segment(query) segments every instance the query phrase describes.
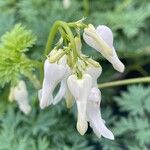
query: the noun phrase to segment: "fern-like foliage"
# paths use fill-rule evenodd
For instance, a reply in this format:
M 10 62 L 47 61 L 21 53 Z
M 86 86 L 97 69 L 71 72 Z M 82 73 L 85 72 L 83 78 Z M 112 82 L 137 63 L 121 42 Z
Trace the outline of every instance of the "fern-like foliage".
M 28 48 L 33 46 L 34 43 L 35 45 L 36 38 L 32 33 L 30 30 L 26 30 L 24 26 L 21 26 L 21 24 L 17 24 L 10 32 L 8 32 L 2 36 L 1 40 L 2 44 L 2 46 L 5 50 L 6 49 L 12 53 L 17 52 L 23 52 L 28 51 Z
M 26 74 L 29 72 L 31 73 L 35 64 L 28 58 L 27 57 L 24 53 L 25 52 L 29 50 L 28 48 L 33 46 L 33 45 L 35 42 L 36 38 L 32 33 L 29 29 L 29 31 L 25 29 L 26 28 L 20 25 L 22 24 L 18 24 L 9 32 L 8 32 L 1 37 L 0 50 L 1 55 L 0 56 L 0 73 L 1 71 L 0 78 L 0 85 L 3 86 L 7 83 L 10 82 L 14 84 L 15 84 L 17 80 L 21 77 L 21 74 Z
M 129 150 L 128 145 L 130 147 L 134 145 L 135 146 L 139 148 L 137 149 L 148 149 L 150 142 L 149 144 L 150 130 L 150 123 L 149 125 L 150 118 L 149 120 L 150 109 L 147 107 L 150 106 L 150 87 L 147 87 L 147 88 L 140 85 L 136 86 L 131 86 L 128 88 L 128 92 L 122 92 L 121 97 L 116 97 L 115 99 L 118 104 L 120 108 L 121 112 L 127 113 L 126 116 L 124 116 L 120 117 L 119 121 L 116 121 L 115 124 L 115 134 L 122 138 L 122 140 L 127 140 L 124 143 L 125 147 L 127 147 Z M 129 144 L 125 144 L 127 141 L 128 143 Z
M 68 113 L 67 112 L 64 108 L 61 113 L 61 114 L 54 108 L 43 110 L 45 111 L 37 111 L 36 107 L 38 106 L 32 108 L 32 113 L 28 116 L 27 117 L 20 113 L 20 111 L 16 108 L 15 104 L 11 106 L 7 104 L 5 108 L 3 116 L 0 116 L 0 149 L 13 150 L 11 149 L 18 150 L 27 150 L 25 149 L 34 150 L 68 150 L 66 149 L 76 150 L 80 149 L 87 150 L 92 150 L 93 148 L 92 146 L 88 146 L 88 142 L 86 138 L 81 136 L 76 132 L 74 130 L 75 126 L 74 125 L 70 119 L 70 118 L 74 119 L 72 114 L 68 115 L 64 115 Z M 2 101 L 1 100 L 0 105 L 1 106 L 2 105 Z M 60 125 L 58 126 L 55 125 L 59 123 Z M 68 128 L 68 124 L 69 122 L 69 126 Z

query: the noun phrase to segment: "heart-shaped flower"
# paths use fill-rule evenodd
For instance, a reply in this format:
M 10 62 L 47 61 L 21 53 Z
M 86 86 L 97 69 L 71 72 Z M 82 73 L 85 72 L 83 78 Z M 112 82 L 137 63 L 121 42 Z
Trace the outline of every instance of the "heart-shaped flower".
M 85 135 L 84 134 L 86 131 L 88 127 L 88 125 L 86 119 L 86 111 L 87 101 L 90 90 L 92 86 L 92 78 L 91 76 L 87 74 L 83 74 L 83 77 L 80 79 L 78 79 L 76 75 L 73 75 L 69 76 L 68 81 L 67 79 L 68 87 L 71 93 L 74 97 L 76 101 L 77 105 L 78 113 L 77 125 L 77 129 L 81 135 Z
M 110 62 L 117 71 L 122 72 L 124 71 L 124 65 L 119 59 L 114 48 L 113 43 L 113 34 L 111 30 L 111 29 L 106 26 L 102 25 L 100 25 L 95 29 L 93 25 L 90 24 L 88 27 L 89 28 L 85 28 L 83 36 L 84 39 L 87 44 L 98 51 L 99 52 Z

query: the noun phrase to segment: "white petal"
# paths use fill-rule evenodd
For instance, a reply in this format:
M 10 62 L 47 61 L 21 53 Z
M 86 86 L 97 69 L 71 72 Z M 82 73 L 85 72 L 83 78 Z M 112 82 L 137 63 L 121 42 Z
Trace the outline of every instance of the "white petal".
M 99 51 L 99 45 L 97 45 L 97 41 L 96 43 L 94 39 L 93 41 L 93 38 L 92 38 L 84 32 L 83 34 L 83 38 L 86 43 L 90 46 L 98 51 Z
M 28 102 L 28 100 L 24 99 L 24 101 L 23 99 L 21 103 L 20 101 L 17 102 L 21 111 L 25 114 L 28 115 L 31 111 L 31 107 Z
M 87 68 L 86 73 L 89 73 L 87 74 L 91 75 L 92 79 L 92 86 L 95 87 L 97 86 L 97 80 L 100 75 L 101 75 L 102 71 L 101 65 L 100 67 L 89 67 Z
M 85 28 L 84 31 L 83 37 L 86 43 L 98 51 L 103 55 L 107 56 L 111 56 L 112 54 L 112 48 L 108 45 L 106 41 L 104 41 L 104 39 L 99 35 L 97 31 L 94 27 L 93 25 L 89 25 L 88 28 Z
M 114 69 L 115 69 L 120 72 L 123 72 L 125 68 L 124 65 L 119 59 L 117 55 L 116 51 L 113 46 L 113 34 L 111 30 L 111 29 L 106 26 L 102 25 L 98 26 L 96 30 L 98 34 L 101 38 L 103 38 L 104 41 L 112 48 L 113 54 L 112 56 L 108 56 L 102 55 L 113 65 Z
M 53 101 L 53 99 L 52 94 L 55 88 L 60 81 L 64 78 L 66 73 L 66 69 L 63 65 L 55 63 L 49 63 L 48 58 L 45 62 L 44 67 L 44 79 L 42 87 L 42 96 L 40 100 L 40 106 L 42 109 L 46 107 L 52 103 Z
M 62 80 L 61 83 L 59 90 L 57 94 L 54 99 L 53 104 L 55 105 L 62 100 L 62 99 L 65 95 L 66 94 L 67 86 L 66 80 Z
M 25 82 L 24 81 L 20 81 L 16 87 L 14 89 L 14 99 L 16 100 L 19 107 L 22 112 L 26 114 L 29 114 L 31 110 L 31 107 L 28 102 L 29 101 L 28 98 L 28 93 Z
M 95 134 L 96 134 L 100 139 L 101 135 L 106 138 L 113 140 L 114 139 L 114 135 L 113 134 L 105 125 L 103 120 L 101 116 L 101 113 L 99 108 L 101 99 L 101 94 L 98 88 L 92 88 L 91 92 L 90 93 L 87 105 L 87 116 L 89 123 L 90 121 L 90 126 L 91 126 Z
M 88 74 L 84 74 L 82 78 L 83 79 L 78 79 L 75 75 L 71 75 L 68 79 L 67 81 L 69 90 L 70 90 L 71 94 L 75 97 L 77 105 L 78 113 L 78 115 L 77 128 L 80 134 L 82 135 L 86 132 L 88 125 L 86 119 L 86 109 L 88 94 L 90 91 L 92 84 L 92 77 L 89 75 Z
M 96 29 L 97 34 L 102 37 L 105 42 L 112 48 L 113 46 L 113 34 L 111 30 L 111 29 L 104 25 L 99 25 Z

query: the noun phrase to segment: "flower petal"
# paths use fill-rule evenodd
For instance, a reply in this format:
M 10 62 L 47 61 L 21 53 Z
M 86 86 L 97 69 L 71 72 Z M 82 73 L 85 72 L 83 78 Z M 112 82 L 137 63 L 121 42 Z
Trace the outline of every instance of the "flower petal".
M 93 87 L 95 88 L 92 88 L 90 93 L 87 105 L 87 118 L 95 134 L 96 134 L 100 139 L 101 135 L 106 138 L 113 140 L 114 139 L 114 135 L 113 134 L 105 125 L 103 120 L 101 116 L 101 113 L 99 108 L 101 99 L 101 94 L 99 90 L 100 89 Z
M 94 26 L 90 24 L 87 29 L 86 27 L 84 30 L 84 32 L 83 37 L 86 43 L 98 51 L 103 55 L 107 56 L 111 56 L 112 54 L 112 49 L 104 40 L 98 33 L 94 27 Z
M 45 62 L 44 67 L 44 79 L 42 87 L 42 96 L 40 100 L 40 106 L 42 109 L 46 107 L 52 103 L 53 101 L 52 94 L 55 88 L 60 81 L 64 78 L 66 73 L 66 69 L 63 65 L 55 63 L 49 63 L 48 58 Z
M 55 105 L 62 100 L 62 99 L 65 95 L 67 90 L 67 85 L 66 80 L 62 80 L 61 83 L 59 90 L 53 101 L 53 105 Z
M 113 66 L 117 71 L 122 72 L 123 72 L 125 68 L 124 65 L 119 59 L 117 55 L 116 51 L 113 46 L 113 34 L 111 30 L 111 29 L 106 26 L 102 25 L 99 25 L 96 30 L 96 31 L 100 37 L 102 37 L 105 42 L 112 48 L 113 54 L 112 56 L 107 56 L 103 55 Z
M 100 75 L 101 75 L 102 71 L 101 65 L 100 67 L 93 67 L 91 66 L 87 68 L 86 73 L 89 73 L 87 74 L 91 75 L 93 81 L 92 82 L 92 86 L 95 87 L 97 86 L 97 80 Z
M 13 93 L 14 98 L 16 101 L 20 109 L 23 113 L 27 115 L 28 114 L 30 113 L 31 109 L 31 107 L 28 102 L 29 101 L 28 98 L 28 93 L 25 82 L 24 81 L 20 81 L 16 87 L 14 89 L 14 95 Z
M 113 34 L 111 30 L 111 29 L 104 25 L 99 25 L 96 29 L 97 34 L 100 36 L 101 36 L 101 37 L 112 49 L 113 45 Z
M 83 79 L 78 79 L 76 75 L 72 75 L 68 78 L 67 83 L 68 83 L 68 87 L 72 95 L 75 97 L 77 105 L 78 113 L 77 129 L 81 135 L 85 135 L 84 134 L 86 131 L 88 127 L 88 125 L 86 119 L 86 109 L 88 94 L 90 91 L 92 84 L 92 77 L 90 75 L 86 74 L 84 74 L 82 78 Z

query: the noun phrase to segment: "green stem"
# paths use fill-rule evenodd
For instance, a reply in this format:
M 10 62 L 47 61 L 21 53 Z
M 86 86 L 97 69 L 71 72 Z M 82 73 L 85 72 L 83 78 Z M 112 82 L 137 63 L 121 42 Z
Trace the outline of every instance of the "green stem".
M 105 88 L 117 86 L 124 85 L 132 84 L 137 83 L 147 83 L 145 82 L 149 83 L 150 81 L 150 77 L 140 77 L 142 78 L 128 79 L 124 80 L 114 81 L 106 83 L 99 84 L 98 87 L 102 89 Z
M 88 16 L 89 12 L 89 0 L 83 0 L 84 13 L 84 16 Z
M 71 30 L 66 22 L 60 21 L 56 21 L 52 27 L 52 28 L 49 35 L 48 40 L 46 45 L 45 54 L 48 55 L 51 50 L 52 44 L 54 39 L 59 27 L 62 27 L 64 29 L 68 36 L 71 44 L 71 47 L 73 51 L 75 59 L 76 60 L 78 55 L 76 51 L 76 47 L 73 34 L 71 31 Z

